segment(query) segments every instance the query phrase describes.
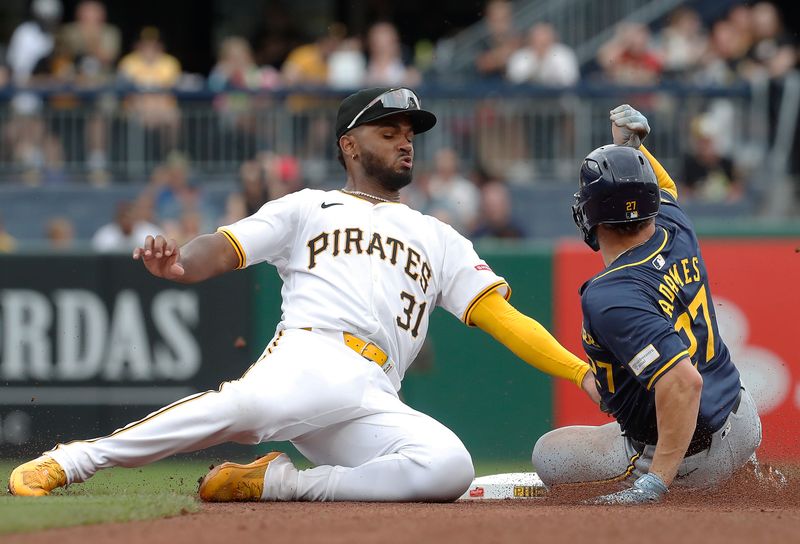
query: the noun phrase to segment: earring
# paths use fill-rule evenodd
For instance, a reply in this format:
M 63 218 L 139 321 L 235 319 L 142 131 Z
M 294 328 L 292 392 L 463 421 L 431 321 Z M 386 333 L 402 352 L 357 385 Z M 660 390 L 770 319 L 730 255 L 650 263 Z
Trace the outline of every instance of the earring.
M 354 161 L 356 157 L 356 154 L 352 154 L 351 157 Z

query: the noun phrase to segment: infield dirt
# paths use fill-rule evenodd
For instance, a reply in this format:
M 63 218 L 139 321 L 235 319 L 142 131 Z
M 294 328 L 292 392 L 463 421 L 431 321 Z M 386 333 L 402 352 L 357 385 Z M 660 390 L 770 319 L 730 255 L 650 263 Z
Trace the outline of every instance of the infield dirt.
M 581 505 L 580 501 L 608 489 L 584 486 L 558 489 L 544 499 L 463 502 L 451 504 L 301 503 L 204 504 L 200 512 L 167 519 L 51 530 L 32 534 L 3 535 L 3 544 L 77 544 L 109 542 L 114 544 L 245 543 L 362 543 L 401 544 L 434 542 L 483 543 L 515 542 L 670 543 L 701 542 L 705 544 L 800 542 L 800 481 L 795 473 L 790 475 L 787 485 L 780 487 L 773 481 L 757 481 L 748 475 L 737 477 L 723 488 L 713 492 L 673 491 L 663 504 L 635 507 L 602 507 Z

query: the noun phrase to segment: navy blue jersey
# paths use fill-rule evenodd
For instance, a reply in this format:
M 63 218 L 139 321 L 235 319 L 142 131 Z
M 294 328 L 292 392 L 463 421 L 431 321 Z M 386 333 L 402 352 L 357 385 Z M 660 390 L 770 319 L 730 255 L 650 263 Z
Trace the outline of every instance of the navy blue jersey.
M 603 402 L 619 423 L 626 436 L 641 442 L 655 444 L 658 436 L 657 431 L 654 385 L 680 360 L 689 357 L 704 379 L 695 439 L 719 429 L 732 409 L 740 389 L 739 373 L 731 360 L 729 351 L 719 334 L 707 273 L 694 230 L 687 217 L 670 194 L 662 190 L 660 211 L 655 221 L 656 233 L 644 244 L 626 251 L 603 271 L 584 284 L 581 290 L 583 317 L 583 345 L 594 371 Z

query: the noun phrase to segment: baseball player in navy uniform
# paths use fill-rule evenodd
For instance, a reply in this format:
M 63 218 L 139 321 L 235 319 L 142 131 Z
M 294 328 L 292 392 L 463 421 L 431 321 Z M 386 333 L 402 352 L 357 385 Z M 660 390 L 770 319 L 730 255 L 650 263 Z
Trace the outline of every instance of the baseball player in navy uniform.
M 646 117 L 626 104 L 611 111 L 612 128 L 615 144 L 597 148 L 585 158 L 580 171 L 580 184 L 573 207 L 574 219 L 586 243 L 601 254 L 606 268 L 584 284 L 580 290 L 583 315 L 582 343 L 591 364 L 604 409 L 617 420 L 601 427 L 564 427 L 540 437 L 533 450 L 533 463 L 546 485 L 617 480 L 632 482 L 632 487 L 593 500 L 600 504 L 635 504 L 660 500 L 671 485 L 706 487 L 720 483 L 749 460 L 761 441 L 761 424 L 752 398 L 742 387 L 739 374 L 718 329 L 708 274 L 693 227 L 678 203 L 677 186 L 656 159 L 640 144 L 650 131 Z
M 299 472 L 284 453 L 273 452 L 249 464 L 223 463 L 206 474 L 199 491 L 205 501 L 281 500 L 356 501 L 448 501 L 460 497 L 475 476 L 470 455 L 457 436 L 440 422 L 405 405 L 398 396 L 402 378 L 422 346 L 432 310 L 439 305 L 469 326 L 479 326 L 527 362 L 546 372 L 572 381 L 596 400 L 598 394 L 588 365 L 564 349 L 542 326 L 509 305 L 510 286 L 477 256 L 471 243 L 446 224 L 399 204 L 399 190 L 412 181 L 415 137 L 435 126 L 435 114 L 422 109 L 418 95 L 406 88 L 373 88 L 357 92 L 341 102 L 336 121 L 336 142 L 347 177 L 345 187 L 333 191 L 303 190 L 268 203 L 253 215 L 177 247 L 174 241 L 150 237 L 133 253 L 153 275 L 177 282 L 192 283 L 262 262 L 274 264 L 282 279 L 282 319 L 261 357 L 239 379 L 176 402 L 104 437 L 62 444 L 12 471 L 8 488 L 15 495 L 41 496 L 60 486 L 84 481 L 104 467 L 137 467 L 175 453 L 192 451 L 229 441 L 250 444 L 289 439 L 316 467 Z

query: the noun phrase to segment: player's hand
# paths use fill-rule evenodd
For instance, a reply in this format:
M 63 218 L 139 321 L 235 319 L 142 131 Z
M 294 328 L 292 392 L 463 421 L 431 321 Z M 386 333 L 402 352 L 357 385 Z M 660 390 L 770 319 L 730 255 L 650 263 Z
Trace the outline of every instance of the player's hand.
M 147 235 L 143 247 L 137 247 L 133 253 L 133 259 L 138 260 L 142 260 L 147 270 L 155 276 L 171 280 L 179 278 L 184 275 L 185 271 L 180 262 L 180 250 L 174 239 L 166 240 L 161 234 L 155 237 Z
M 605 495 L 586 501 L 586 504 L 601 505 L 631 505 L 655 503 L 661 500 L 668 490 L 666 485 L 658 475 L 651 473 L 647 473 L 637 479 L 634 483 L 632 487 L 612 494 Z
M 616 145 L 638 148 L 648 135 L 650 131 L 649 123 L 644 115 L 627 104 L 623 104 L 610 111 L 610 119 L 612 123 L 612 132 L 613 140 Z
M 596 386 L 594 373 L 590 370 L 585 375 L 583 379 L 581 384 L 581 388 L 589 397 L 594 403 L 599 405 L 601 401 L 601 398 Z

